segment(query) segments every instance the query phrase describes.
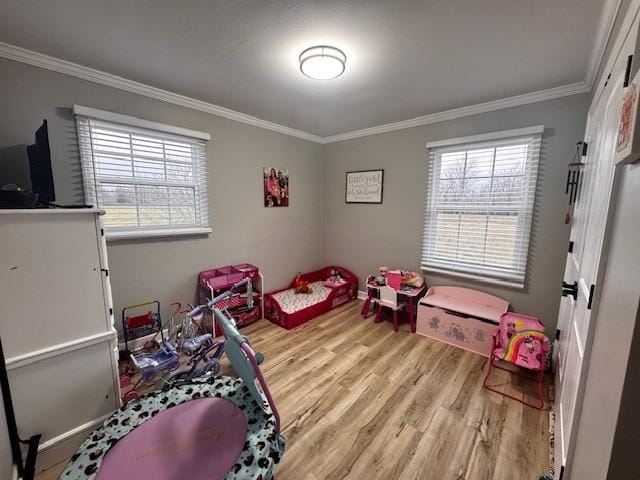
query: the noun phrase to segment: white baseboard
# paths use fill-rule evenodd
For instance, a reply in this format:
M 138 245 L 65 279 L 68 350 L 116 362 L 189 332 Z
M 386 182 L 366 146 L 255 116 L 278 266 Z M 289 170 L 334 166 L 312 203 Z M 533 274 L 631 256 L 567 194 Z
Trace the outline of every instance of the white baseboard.
M 110 413 L 99 418 L 89 421 L 40 444 L 38 452 L 36 471 L 40 471 L 45 470 L 69 458 L 73 455 L 89 433 L 111 415 Z
M 362 300 L 366 300 L 367 298 L 367 293 L 364 291 L 358 290 L 358 293 L 357 298 Z

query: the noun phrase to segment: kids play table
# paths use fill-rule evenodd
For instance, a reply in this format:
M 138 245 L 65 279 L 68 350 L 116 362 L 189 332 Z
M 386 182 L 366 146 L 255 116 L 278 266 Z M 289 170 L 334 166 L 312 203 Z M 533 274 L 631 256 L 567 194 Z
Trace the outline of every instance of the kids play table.
M 396 289 L 398 295 L 405 298 L 408 304 L 410 328 L 412 333 L 416 333 L 416 320 L 417 304 L 426 292 L 427 288 L 426 281 L 421 287 L 403 286 L 399 289 Z M 375 279 L 370 278 L 367 282 L 367 296 L 361 312 L 362 317 L 366 319 L 369 317 L 371 304 L 379 297 L 379 291 L 380 287 L 375 281 Z

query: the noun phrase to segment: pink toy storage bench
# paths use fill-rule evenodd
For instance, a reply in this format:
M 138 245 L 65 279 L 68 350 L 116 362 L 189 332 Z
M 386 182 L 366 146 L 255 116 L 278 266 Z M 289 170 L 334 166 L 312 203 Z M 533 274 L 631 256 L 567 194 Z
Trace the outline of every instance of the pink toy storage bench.
M 418 309 L 416 333 L 489 357 L 492 346 L 492 335 L 499 323 L 500 316 L 508 310 L 509 306 L 508 302 L 498 297 L 468 288 L 445 286 L 431 287 L 421 300 Z
M 338 306 L 353 300 L 357 297 L 358 278 L 354 273 L 342 267 L 334 266 L 329 266 L 319 270 L 303 274 L 300 278 L 308 283 L 312 290 L 312 294 L 295 294 L 295 286 L 293 280 L 287 288 L 271 292 L 265 295 L 265 318 L 278 325 L 288 330 L 296 327 Z M 332 270 L 337 270 L 345 281 L 339 284 L 328 283 L 327 281 L 331 275 Z

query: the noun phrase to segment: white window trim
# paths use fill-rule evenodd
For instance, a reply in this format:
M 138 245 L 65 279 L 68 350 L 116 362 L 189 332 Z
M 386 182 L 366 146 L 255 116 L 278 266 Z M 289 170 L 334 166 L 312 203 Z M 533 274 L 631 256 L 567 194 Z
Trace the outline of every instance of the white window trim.
M 544 132 L 544 125 L 535 126 L 506 130 L 483 134 L 454 138 L 437 141 L 427 142 L 425 147 L 428 149 L 438 148 L 450 146 L 461 146 L 465 144 L 472 143 L 487 142 L 523 136 L 541 134 Z
M 141 128 L 210 142 L 211 134 L 166 124 L 150 121 L 136 117 L 107 111 L 85 106 L 74 104 L 72 108 L 73 115 L 93 119 L 116 123 L 136 128 Z M 141 229 L 129 229 L 125 228 L 105 229 L 105 237 L 108 242 L 113 242 L 137 239 L 145 239 L 205 235 L 212 233 L 211 226 L 188 226 L 182 227 L 171 226 L 167 227 L 160 226 Z M 83 163 L 83 182 L 87 182 L 86 167 Z M 81 162 L 86 161 L 81 158 Z
M 529 127 L 499 131 L 495 132 L 428 142 L 425 145 L 427 149 L 439 149 L 446 150 L 446 147 L 450 147 L 454 150 L 467 144 L 472 144 L 505 140 L 513 138 L 538 135 L 542 136 L 544 132 L 543 124 Z M 490 277 L 451 268 L 425 265 L 423 256 L 421 253 L 421 269 L 426 272 L 460 278 L 522 290 L 526 289 L 531 242 L 529 241 L 527 248 L 526 266 L 523 280 L 519 281 Z M 531 206 L 531 219 L 525 224 L 519 222 L 518 229 L 528 228 L 530 239 L 535 207 L 535 199 L 537 195 L 537 184 Z M 428 209 L 430 208 L 429 199 L 432 203 L 436 200 L 432 198 L 427 190 L 424 215 L 425 219 L 423 230 L 423 236 L 428 226 Z M 542 144 L 536 164 L 536 178 L 538 175 Z M 421 248 L 424 250 L 424 238 Z M 429 152 L 429 161 L 431 156 Z
M 211 141 L 211 135 L 207 133 L 166 124 L 141 119 L 137 117 L 115 113 L 90 107 L 73 104 L 73 116 L 78 115 L 111 122 L 118 123 L 130 126 L 143 128 L 199 139 L 207 141 Z
M 113 242 L 136 239 L 176 237 L 181 236 L 188 236 L 207 235 L 213 232 L 210 227 L 192 227 L 194 228 L 173 229 L 175 228 L 159 229 L 148 229 L 141 231 L 106 231 L 106 239 L 109 243 Z

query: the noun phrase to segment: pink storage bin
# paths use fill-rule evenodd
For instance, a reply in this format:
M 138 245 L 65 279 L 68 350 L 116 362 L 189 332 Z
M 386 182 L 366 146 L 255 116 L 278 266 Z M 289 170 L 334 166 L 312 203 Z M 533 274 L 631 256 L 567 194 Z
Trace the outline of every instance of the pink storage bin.
M 233 268 L 244 276 L 241 278 L 247 278 L 256 279 L 258 276 L 259 270 L 256 266 L 246 263 L 244 264 L 234 265 Z
M 200 287 L 208 289 L 208 281 L 216 276 L 216 269 L 212 269 L 210 270 L 206 270 L 199 273 L 198 278 L 198 283 Z
M 430 288 L 425 296 L 421 299 L 418 309 L 416 333 L 487 357 L 491 354 L 492 340 L 492 335 L 499 323 L 500 316 L 508 310 L 509 306 L 508 302 L 498 297 L 474 290 L 460 287 L 439 286 Z
M 211 289 L 217 290 L 231 287 L 236 283 L 246 278 L 254 280 L 258 277 L 259 269 L 253 265 L 246 263 L 232 266 L 226 266 L 200 272 L 198 282 L 200 286 L 208 290 Z
M 395 271 L 389 271 L 387 275 L 387 285 L 391 288 L 396 290 L 400 290 L 401 286 L 401 271 L 397 271 L 393 270 Z
M 201 272 L 199 276 L 201 285 L 206 288 L 211 288 L 215 290 L 232 287 L 231 286 L 244 278 L 242 273 L 237 271 L 231 265 L 203 272 Z

